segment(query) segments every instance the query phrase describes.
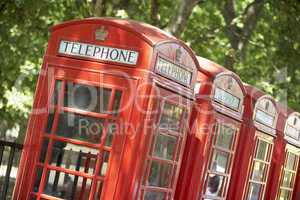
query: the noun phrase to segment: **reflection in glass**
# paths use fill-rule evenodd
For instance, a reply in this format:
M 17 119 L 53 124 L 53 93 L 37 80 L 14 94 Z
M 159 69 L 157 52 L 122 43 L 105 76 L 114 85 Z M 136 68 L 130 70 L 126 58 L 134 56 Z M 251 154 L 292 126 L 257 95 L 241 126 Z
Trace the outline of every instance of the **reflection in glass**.
M 211 165 L 211 170 L 212 170 L 216 172 L 226 173 L 228 166 L 227 168 L 229 157 L 229 153 L 222 152 L 215 150 L 213 154 L 213 157 Z
M 222 195 L 222 188 L 224 184 L 224 177 L 219 175 L 211 174 L 209 174 L 207 182 L 207 185 L 205 195 L 210 196 L 216 197 L 217 196 L 221 197 Z
M 63 142 L 59 141 L 55 141 L 52 148 L 52 153 L 51 157 L 50 164 L 56 166 L 77 171 L 93 174 L 95 169 L 97 159 L 97 155 L 98 151 L 97 150 L 81 146 Z
M 295 164 L 297 157 L 295 154 L 289 152 L 287 155 L 288 155 L 287 159 L 286 168 L 290 170 L 295 170 L 294 167 L 295 169 Z
M 45 130 L 46 133 L 50 134 L 53 126 L 54 119 L 55 113 L 49 113 L 47 121 L 47 124 Z
M 114 135 L 117 133 L 118 125 L 116 122 L 111 121 L 108 123 L 107 130 L 107 134 L 105 140 L 105 146 L 110 147 L 112 146 Z
M 154 151 L 154 155 L 161 158 L 172 160 L 173 158 L 174 153 L 176 148 L 177 139 L 176 137 L 159 134 L 158 134 L 156 139 L 156 143 Z
M 103 186 L 103 182 L 102 181 L 98 181 L 97 183 L 96 190 L 94 196 L 94 200 L 100 200 L 102 192 Z
M 231 150 L 234 136 L 235 130 L 231 128 L 224 126 L 220 125 L 220 128 L 219 133 L 217 137 L 216 145 L 225 149 Z
M 36 192 L 38 192 L 42 176 L 43 170 L 42 168 L 38 167 L 36 171 L 36 175 L 35 180 L 33 191 Z
M 260 195 L 261 187 L 263 186 L 259 185 L 261 184 L 251 183 L 249 189 L 249 193 L 248 200 L 258 200 L 260 199 Z
M 121 99 L 122 93 L 122 91 L 116 90 L 115 92 L 115 96 L 113 106 L 113 113 L 115 116 L 118 115 L 120 106 Z
M 290 200 L 290 198 L 291 192 L 287 190 L 281 190 L 280 193 L 279 200 Z
M 285 171 L 284 174 L 282 186 L 283 184 L 283 187 L 289 187 L 289 188 L 293 187 L 293 184 L 294 176 L 292 172 Z
M 74 139 L 80 140 L 93 143 L 100 143 L 100 141 L 102 134 L 103 128 L 103 124 L 104 120 L 102 119 L 77 114 L 69 113 L 65 112 L 67 113 L 62 113 L 59 115 L 57 131 L 57 135 L 69 138 Z
M 260 160 L 267 161 L 268 148 L 269 146 L 267 142 L 260 140 L 259 140 L 256 154 L 256 158 Z
M 45 161 L 48 147 L 49 141 L 48 139 L 44 139 L 42 143 L 40 154 L 39 162 L 44 163 Z
M 65 89 L 64 102 L 64 106 L 67 107 L 79 109 L 93 112 L 102 113 L 107 111 L 108 109 L 109 100 L 111 95 L 111 89 L 103 88 L 101 88 L 93 86 L 81 84 L 76 84 L 71 82 L 67 82 Z
M 254 163 L 252 176 L 252 180 L 258 181 L 262 181 L 260 182 L 264 181 L 265 177 L 264 178 L 265 167 L 266 169 L 266 164 L 256 161 Z
M 59 104 L 58 103 L 58 98 L 62 83 L 62 82 L 61 80 L 57 80 L 55 83 L 55 86 L 54 91 L 52 96 L 52 100 L 51 102 L 55 105 Z
M 183 113 L 183 109 L 175 105 L 170 104 L 166 102 L 165 102 L 162 115 L 160 122 L 160 127 L 168 130 L 177 131 L 179 130 L 180 121 L 182 113 Z
M 103 154 L 102 161 L 101 165 L 102 163 L 100 170 L 100 176 L 105 176 L 107 172 L 109 161 L 109 157 L 110 153 L 108 151 L 104 151 Z
M 91 185 L 92 181 L 89 179 L 82 177 L 76 176 L 62 172 L 51 170 L 48 173 L 48 175 L 45 187 L 43 193 L 49 195 L 67 200 L 80 200 L 89 199 L 90 189 L 91 191 Z
M 145 193 L 144 200 L 162 200 L 166 199 L 166 194 L 162 192 L 154 191 L 146 191 Z
M 151 165 L 149 178 L 148 180 L 148 184 L 151 186 L 164 187 L 168 187 L 170 183 L 172 171 L 172 165 L 167 163 L 160 163 L 156 161 L 152 161 Z

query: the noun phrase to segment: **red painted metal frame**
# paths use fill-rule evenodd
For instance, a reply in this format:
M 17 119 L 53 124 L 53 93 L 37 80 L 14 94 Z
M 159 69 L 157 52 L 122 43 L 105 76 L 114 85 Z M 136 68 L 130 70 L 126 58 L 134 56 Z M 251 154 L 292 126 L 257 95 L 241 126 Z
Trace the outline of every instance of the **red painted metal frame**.
M 277 199 L 278 197 L 281 183 L 283 174 L 283 169 L 286 161 L 287 153 L 286 155 L 287 149 L 287 145 L 291 145 L 295 148 L 300 148 L 299 144 L 297 144 L 292 141 L 288 140 L 285 136 L 285 130 L 288 117 L 292 114 L 293 114 L 293 110 L 290 109 L 280 104 L 278 104 L 279 111 L 279 117 L 277 125 L 277 128 L 280 133 L 276 139 L 275 146 L 275 150 L 273 160 L 271 172 L 269 177 L 270 183 L 268 188 L 267 189 L 267 194 L 266 198 L 273 199 Z M 298 164 L 298 169 L 295 180 L 294 188 L 291 199 L 296 200 L 300 198 L 299 194 L 300 188 L 299 189 L 300 183 L 300 177 L 299 175 L 300 171 L 299 166 Z
M 250 172 L 252 168 L 252 161 L 254 154 L 256 150 L 256 136 L 258 131 L 274 137 L 273 150 L 279 140 L 278 138 L 282 137 L 282 133 L 277 129 L 273 129 L 269 128 L 257 123 L 253 119 L 254 111 L 256 103 L 260 98 L 269 98 L 273 103 L 278 110 L 278 106 L 273 99 L 267 96 L 261 91 L 251 86 L 245 85 L 245 87 L 247 94 L 245 98 L 245 103 L 244 122 L 242 126 L 240 141 L 238 147 L 237 151 L 239 152 L 237 156 L 233 171 L 232 182 L 229 189 L 228 198 L 231 199 L 246 199 L 247 189 L 249 184 L 249 180 Z M 278 152 L 273 151 L 271 155 L 271 162 L 266 186 L 265 195 L 270 195 L 269 185 L 271 182 L 271 175 L 273 172 L 274 162 L 278 162 L 276 160 Z M 276 119 L 276 125 L 279 120 Z M 267 129 L 270 132 L 266 132 Z
M 215 135 L 213 131 L 214 124 L 228 124 L 234 127 L 237 131 L 237 140 L 234 145 L 236 145 L 240 134 L 240 128 L 242 121 L 242 112 L 239 112 L 226 107 L 213 100 L 213 95 L 214 87 L 213 82 L 218 76 L 225 75 L 229 76 L 236 80 L 245 96 L 245 91 L 242 83 L 238 76 L 233 73 L 228 71 L 219 65 L 203 58 L 198 57 L 198 61 L 201 68 L 197 80 L 200 84 L 200 91 L 196 91 L 196 100 L 192 110 L 189 135 L 188 136 L 187 142 L 183 160 L 179 180 L 177 186 L 175 199 L 200 199 L 203 191 L 207 169 L 212 153 L 212 142 Z M 234 152 L 230 162 L 235 162 L 235 154 L 238 152 Z M 232 166 L 229 170 L 229 176 L 231 175 Z M 231 178 L 229 177 L 227 185 L 229 185 Z

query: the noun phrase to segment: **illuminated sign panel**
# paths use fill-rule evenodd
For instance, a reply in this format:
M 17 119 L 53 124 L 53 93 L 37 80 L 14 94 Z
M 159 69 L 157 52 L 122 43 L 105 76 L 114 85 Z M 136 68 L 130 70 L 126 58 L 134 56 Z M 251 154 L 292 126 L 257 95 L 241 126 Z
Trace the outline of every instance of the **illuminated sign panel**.
M 300 134 L 299 130 L 297 130 L 297 129 L 293 127 L 288 125 L 286 130 L 286 134 L 291 137 L 297 140 L 299 140 Z
M 121 63 L 123 64 L 136 65 L 138 59 L 139 53 L 135 51 L 124 49 L 96 45 L 84 43 L 70 41 L 62 40 L 60 43 L 58 52 L 61 54 L 74 56 L 78 56 L 84 58 L 90 58 L 101 61 L 108 61 Z
M 239 109 L 240 99 L 224 90 L 219 88 L 217 88 L 215 89 L 214 98 L 215 100 L 229 107 L 235 109 Z
M 191 72 L 176 64 L 170 62 L 160 57 L 159 56 L 156 64 L 155 71 L 161 75 L 171 79 L 182 84 L 186 86 L 190 86 L 192 78 L 192 72 Z
M 271 126 L 273 126 L 274 121 L 274 117 L 260 110 L 257 110 L 256 112 L 255 119 L 260 122 L 261 122 L 266 125 Z

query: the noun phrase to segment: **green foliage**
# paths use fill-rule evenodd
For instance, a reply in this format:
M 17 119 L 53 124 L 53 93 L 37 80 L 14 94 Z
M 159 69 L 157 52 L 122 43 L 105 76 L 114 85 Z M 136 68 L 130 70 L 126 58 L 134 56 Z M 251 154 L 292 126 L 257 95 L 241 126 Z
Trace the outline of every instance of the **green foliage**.
M 19 124 L 22 132 L 26 125 L 38 72 L 47 43 L 49 34 L 48 28 L 55 24 L 68 20 L 94 16 L 95 10 L 94 4 L 97 0 L 1 0 L 0 5 L 0 118 L 0 135 L 5 130 Z M 275 1 L 269 0 L 264 3 L 263 10 L 249 40 L 244 56 L 236 60 L 234 71 L 241 76 L 243 81 L 261 88 L 281 101 L 288 101 L 289 106 L 300 111 L 300 31 L 300 3 L 296 0 L 283 0 Z M 189 44 L 199 56 L 208 58 L 222 65 L 224 64 L 227 55 L 234 55 L 238 52 L 232 48 L 226 30 L 227 26 L 222 11 L 222 4 L 218 1 L 200 1 L 194 8 L 184 32 L 181 34 L 181 38 Z M 133 19 L 146 22 L 165 29 L 181 1 L 167 0 L 103 0 L 102 15 Z M 235 1 L 236 18 L 232 22 L 241 30 L 245 25 L 245 18 L 244 11 L 253 0 Z

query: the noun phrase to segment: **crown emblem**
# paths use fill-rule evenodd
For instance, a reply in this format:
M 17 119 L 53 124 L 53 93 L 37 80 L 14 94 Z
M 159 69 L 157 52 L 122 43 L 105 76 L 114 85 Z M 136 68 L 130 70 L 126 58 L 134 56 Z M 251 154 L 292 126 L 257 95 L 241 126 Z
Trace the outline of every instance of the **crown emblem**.
M 98 40 L 102 41 L 106 40 L 107 36 L 108 36 L 108 32 L 104 26 L 102 26 L 96 30 L 95 35 L 95 39 Z

